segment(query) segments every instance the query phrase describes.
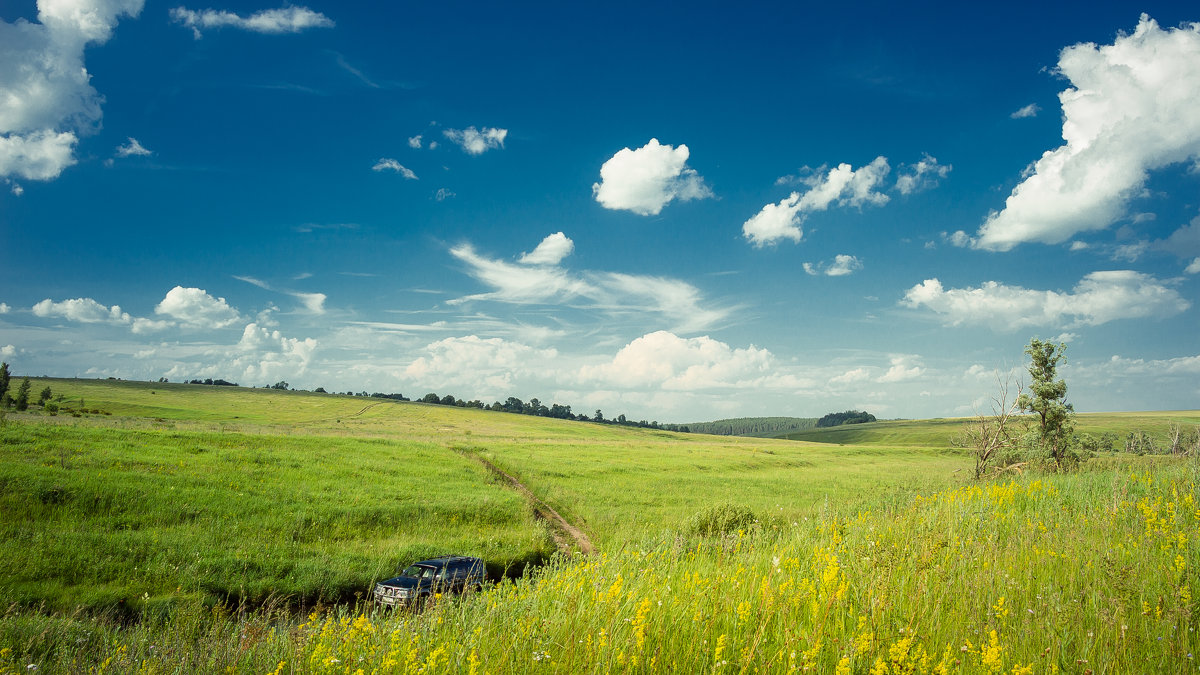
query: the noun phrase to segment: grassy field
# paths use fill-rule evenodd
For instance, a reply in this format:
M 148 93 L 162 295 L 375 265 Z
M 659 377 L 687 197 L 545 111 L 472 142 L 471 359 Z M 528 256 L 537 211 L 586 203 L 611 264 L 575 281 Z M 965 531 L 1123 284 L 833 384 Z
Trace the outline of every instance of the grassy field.
M 952 439 L 961 432 L 964 422 L 962 418 L 924 420 L 897 420 L 823 428 L 785 434 L 780 437 L 791 440 L 844 445 L 866 444 L 874 446 L 952 448 Z M 1192 426 L 1200 425 L 1200 411 L 1155 411 L 1148 412 L 1086 413 L 1077 415 L 1076 431 L 1081 434 L 1086 433 L 1098 436 L 1109 432 L 1117 434 L 1121 441 L 1131 432 L 1146 431 L 1161 443 L 1165 442 L 1168 428 L 1172 422 Z
M 824 443 L 691 435 L 354 397 L 206 386 L 81 380 L 45 380 L 65 406 L 103 411 L 81 415 L 9 414 L 0 432 L 0 603 L 0 673 L 25 672 L 31 663 L 48 672 L 513 672 L 696 672 L 801 671 L 849 673 L 1196 672 L 1197 503 L 1197 460 L 1106 455 L 1074 475 L 1027 475 L 1009 484 L 969 482 L 970 460 L 946 441 L 962 421 L 888 422 L 821 430 Z M 524 498 L 486 470 L 479 458 L 501 467 L 587 534 L 601 552 L 593 557 L 565 556 L 478 595 L 440 602 L 425 612 L 373 613 L 355 597 L 411 559 L 449 552 L 475 554 L 512 569 L 548 558 L 555 544 Z M 1081 415 L 1080 430 L 1163 433 L 1170 422 L 1197 423 L 1200 412 Z M 691 524 L 715 504 L 733 504 L 754 514 L 722 535 L 703 536 Z

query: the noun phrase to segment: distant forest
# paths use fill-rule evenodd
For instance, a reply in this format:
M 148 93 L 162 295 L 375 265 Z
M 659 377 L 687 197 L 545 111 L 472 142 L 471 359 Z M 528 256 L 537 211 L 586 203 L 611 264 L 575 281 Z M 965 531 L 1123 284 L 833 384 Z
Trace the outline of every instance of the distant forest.
M 775 417 L 752 417 L 727 419 L 708 422 L 689 423 L 687 427 L 694 433 L 702 433 L 706 434 L 761 437 L 774 437 L 789 433 L 808 430 L 814 428 L 817 422 L 817 418 Z
M 817 420 L 816 427 L 829 427 L 838 426 L 846 424 L 854 424 L 872 422 L 878 421 L 874 415 L 864 411 L 851 410 L 838 413 L 830 413 Z

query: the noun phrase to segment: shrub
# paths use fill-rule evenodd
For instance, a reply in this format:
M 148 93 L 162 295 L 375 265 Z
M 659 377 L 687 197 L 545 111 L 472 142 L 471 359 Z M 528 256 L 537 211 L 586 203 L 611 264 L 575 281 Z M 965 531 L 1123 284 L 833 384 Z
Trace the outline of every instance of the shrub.
M 688 533 L 701 536 L 710 536 L 736 533 L 740 530 L 747 530 L 758 521 L 756 514 L 748 507 L 743 505 L 723 504 L 708 507 L 697 513 L 688 520 L 685 528 Z

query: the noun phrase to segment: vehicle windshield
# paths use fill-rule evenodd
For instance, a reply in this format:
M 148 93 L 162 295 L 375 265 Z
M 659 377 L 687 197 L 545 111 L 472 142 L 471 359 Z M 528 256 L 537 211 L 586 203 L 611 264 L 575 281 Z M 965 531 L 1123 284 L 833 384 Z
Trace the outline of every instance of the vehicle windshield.
M 431 567 L 415 565 L 411 565 L 402 571 L 400 576 L 418 579 L 432 579 L 437 570 Z

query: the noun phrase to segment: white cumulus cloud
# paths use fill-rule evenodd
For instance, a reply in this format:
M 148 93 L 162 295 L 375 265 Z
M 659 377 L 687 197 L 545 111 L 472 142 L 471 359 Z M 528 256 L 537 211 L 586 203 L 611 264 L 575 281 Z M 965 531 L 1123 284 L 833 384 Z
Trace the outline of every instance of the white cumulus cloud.
M 6 314 L 10 312 L 10 306 L 5 303 L 0 302 L 0 314 Z
M 1185 311 L 1191 304 L 1175 290 L 1149 275 L 1127 270 L 1093 272 L 1084 277 L 1071 292 L 1029 289 L 989 281 L 976 288 L 945 289 L 937 278 L 926 280 L 908 290 L 900 304 L 912 308 L 924 308 L 943 317 L 948 325 L 981 324 L 1008 331 L 1029 327 L 1060 327 L 1094 326 L 1121 319 L 1169 317 Z
M 773 244 L 784 238 L 799 243 L 803 238 L 802 224 L 809 213 L 826 210 L 833 205 L 861 208 L 866 205 L 882 206 L 889 201 L 889 196 L 877 190 L 890 171 L 886 157 L 879 156 L 869 164 L 856 170 L 849 164 L 843 163 L 827 171 L 821 169 L 802 181 L 810 188 L 805 192 L 793 192 L 777 204 L 768 204 L 743 224 L 743 236 L 757 247 Z
M 573 252 L 574 248 L 574 242 L 561 231 L 545 237 L 533 251 L 522 255 L 518 262 L 533 265 L 556 265 Z
M 90 44 L 102 44 L 107 41 L 121 16 L 136 16 L 142 10 L 143 0 L 42 0 L 38 5 L 38 24 L 18 18 L 14 23 L 0 22 L 0 178 L 20 177 L 31 180 L 52 180 L 76 162 L 74 150 L 80 136 L 93 133 L 100 123 L 102 97 L 90 84 L 91 75 L 84 66 L 84 50 Z M 21 187 L 14 184 L 13 191 L 19 194 Z
M 1026 177 L 1013 190 L 1001 211 L 990 214 L 975 236 L 974 247 L 1004 252 L 1024 242 L 1061 243 L 1080 232 L 1105 229 L 1125 214 L 1128 200 L 1141 192 L 1150 171 L 1200 158 L 1200 119 L 1194 103 L 1200 99 L 1200 23 L 1165 30 L 1144 14 L 1133 34 L 1118 36 L 1111 45 L 1077 44 L 1061 51 L 1057 70 L 1072 86 L 1060 93 L 1065 144 L 1047 152 L 1028 168 Z
M 401 164 L 397 160 L 390 158 L 381 158 L 371 169 L 377 172 L 388 170 L 398 173 L 408 180 L 417 180 L 418 178 L 414 172 Z
M 772 375 L 773 357 L 769 351 L 751 346 L 747 348 L 735 348 L 709 337 L 683 338 L 666 331 L 657 331 L 637 338 L 619 350 L 610 362 L 582 367 L 578 373 L 581 381 L 616 387 L 689 391 L 717 388 L 751 388 L 761 386 Z
M 91 298 L 78 298 L 55 302 L 47 298 L 31 307 L 35 316 L 46 318 L 59 317 L 83 323 L 131 324 L 133 318 L 116 305 L 109 307 L 102 304 Z
M 875 381 L 882 383 L 891 383 L 908 381 L 919 378 L 925 371 L 917 357 L 911 356 L 895 356 L 890 359 L 890 369 Z
M 0 357 L 10 358 L 16 354 L 16 347 L 10 344 L 8 345 L 0 346 Z
M 443 134 L 447 139 L 461 147 L 464 152 L 473 155 L 480 155 L 490 149 L 503 148 L 508 131 L 504 129 L 485 127 L 481 130 L 471 126 L 464 130 L 453 129 L 444 129 Z M 431 149 L 434 144 L 430 144 Z
M 407 141 L 410 148 L 416 149 L 420 149 L 422 146 L 422 135 L 418 134 L 418 135 L 408 138 Z
M 657 215 L 672 200 L 685 201 L 713 197 L 712 193 L 697 172 L 686 165 L 691 153 L 686 145 L 673 146 L 661 144 L 653 137 L 646 145 L 634 150 L 627 147 L 619 151 L 603 164 L 600 171 L 601 181 L 593 185 L 593 194 L 596 201 L 608 209 L 627 210 L 640 215 Z
M 224 328 L 238 322 L 241 318 L 237 310 L 230 306 L 224 298 L 215 298 L 202 289 L 177 286 L 167 292 L 164 298 L 154 309 L 157 314 L 168 316 L 184 323 L 195 327 Z
M 299 339 L 285 337 L 277 330 L 271 330 L 251 322 L 244 328 L 242 337 L 237 346 L 237 350 L 250 357 L 258 363 L 245 364 L 247 377 L 264 376 L 285 368 L 292 372 L 303 373 L 309 365 L 318 346 L 318 342 L 312 338 Z
M 1184 270 L 1186 274 L 1200 274 L 1200 257 L 1196 257 L 1198 258 L 1193 259 L 1189 265 Z
M 510 395 L 513 382 L 532 376 L 545 376 L 548 364 L 553 363 L 558 355 L 555 349 L 540 349 L 520 343 L 497 338 L 480 338 L 474 334 L 462 337 L 450 337 L 426 345 L 425 354 L 413 360 L 403 371 L 403 376 L 418 385 L 445 392 L 447 388 L 462 391 L 479 392 L 479 396 L 494 397 Z
M 266 34 L 298 33 L 311 28 L 328 28 L 334 26 L 334 22 L 323 14 L 301 6 L 289 6 L 277 9 L 262 10 L 244 17 L 229 11 L 210 9 L 195 11 L 181 6 L 171 9 L 169 13 L 171 20 L 192 29 L 194 38 L 199 40 L 202 36 L 201 29 L 209 29 L 227 27 Z

